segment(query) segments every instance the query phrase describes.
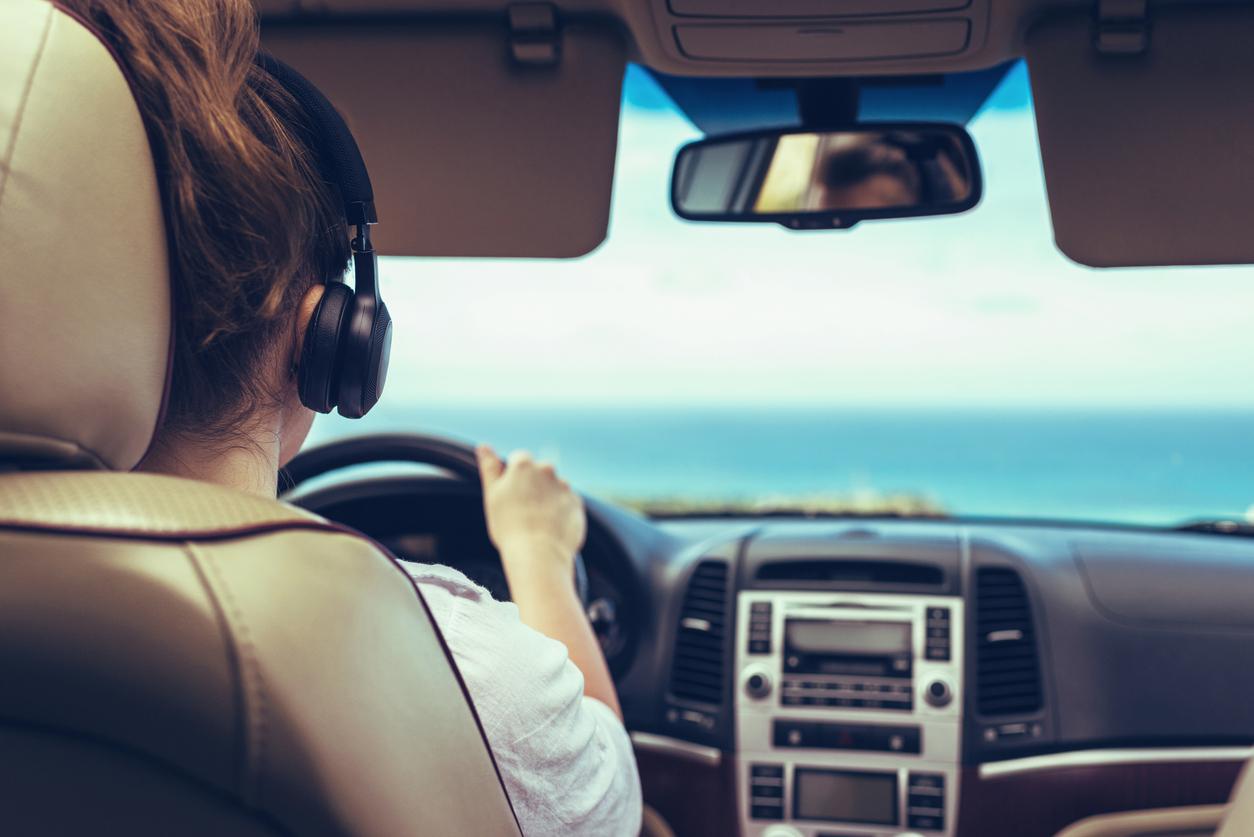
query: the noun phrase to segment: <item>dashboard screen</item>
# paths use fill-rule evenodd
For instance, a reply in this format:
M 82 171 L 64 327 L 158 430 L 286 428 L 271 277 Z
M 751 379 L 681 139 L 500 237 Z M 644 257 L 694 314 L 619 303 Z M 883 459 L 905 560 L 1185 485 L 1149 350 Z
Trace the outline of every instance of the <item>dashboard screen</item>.
M 911 638 L 911 623 L 838 621 L 806 619 L 787 619 L 785 627 L 786 653 L 883 656 L 909 655 L 912 649 Z
M 898 824 L 897 777 L 896 773 L 865 773 L 797 768 L 795 772 L 794 795 L 794 815 L 795 819 L 877 824 L 894 826 Z

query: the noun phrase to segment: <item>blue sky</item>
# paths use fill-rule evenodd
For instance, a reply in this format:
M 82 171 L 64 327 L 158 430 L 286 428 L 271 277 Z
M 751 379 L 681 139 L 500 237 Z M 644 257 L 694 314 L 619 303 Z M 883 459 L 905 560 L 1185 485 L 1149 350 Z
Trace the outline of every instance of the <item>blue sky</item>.
M 971 126 L 983 160 L 987 184 L 984 203 L 966 216 L 866 224 L 848 233 L 796 233 L 767 225 L 693 225 L 674 218 L 667 203 L 669 167 L 676 147 L 699 134 L 639 69 L 628 74 L 610 236 L 597 252 L 575 261 L 388 259 L 383 270 L 389 306 L 400 326 L 395 339 L 389 391 L 380 411 L 408 410 L 421 405 L 750 405 L 971 407 L 988 405 L 1088 407 L 1125 406 L 1254 406 L 1254 329 L 1254 268 L 1094 271 L 1069 263 L 1053 246 L 1024 69 L 1016 68 Z

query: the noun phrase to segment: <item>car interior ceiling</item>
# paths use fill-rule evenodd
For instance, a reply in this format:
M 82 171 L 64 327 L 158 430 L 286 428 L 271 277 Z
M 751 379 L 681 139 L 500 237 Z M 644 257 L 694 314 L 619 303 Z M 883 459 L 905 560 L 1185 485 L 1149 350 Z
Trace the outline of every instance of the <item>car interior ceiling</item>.
M 1185 837 L 1254 835 L 1254 579 L 1249 531 L 1220 523 L 1181 530 L 1057 521 L 802 514 L 646 515 L 589 495 L 584 603 L 613 675 L 641 771 L 648 837 Z M 609 233 L 625 70 L 639 64 L 699 131 L 711 136 L 772 129 L 827 130 L 894 120 L 969 124 L 1018 61 L 1027 62 L 1054 243 L 1070 259 L 1089 268 L 1254 264 L 1250 217 L 1254 4 L 1240 0 L 258 0 L 265 48 L 310 77 L 344 113 L 375 176 L 380 254 L 413 257 L 576 259 L 597 250 Z M 447 465 L 449 441 L 413 436 L 365 438 L 325 459 L 297 458 L 283 488 L 290 516 L 157 484 L 136 489 L 155 521 L 118 521 L 92 510 L 115 497 L 107 484 L 67 482 L 48 488 L 0 466 L 0 547 L 49 558 L 0 577 L 0 646 L 18 687 L 0 687 L 0 714 L 24 718 L 21 729 L 0 725 L 0 786 L 29 799 L 50 799 L 56 784 L 27 764 L 64 765 L 91 810 L 112 811 L 132 834 L 181 828 L 180 805 L 202 821 L 201 833 L 339 833 L 325 822 L 357 824 L 364 833 L 517 833 L 456 669 L 427 617 L 413 642 L 383 641 L 376 656 L 351 642 L 395 634 L 406 610 L 392 578 L 351 573 L 331 556 L 356 529 L 408 562 L 451 563 L 506 600 L 510 590 L 485 525 L 480 489 Z M 250 614 L 264 613 L 273 583 L 287 585 L 276 605 L 305 619 L 326 651 L 322 667 L 284 660 L 285 630 L 258 614 L 257 656 L 277 671 L 274 763 L 243 767 L 227 743 L 249 720 L 171 686 L 217 636 L 213 578 L 154 569 L 166 524 L 215 558 Z M 126 370 L 103 360 L 125 349 L 103 329 L 92 372 L 139 403 L 108 448 L 120 463 L 143 452 L 134 427 L 155 425 L 161 371 L 150 359 Z M 43 635 L 48 613 L 73 614 L 83 584 L 53 565 L 78 551 L 94 566 L 92 584 L 120 582 L 136 600 L 178 626 L 162 645 L 120 608 L 95 608 Z M 66 704 L 46 679 L 65 670 L 85 671 L 72 687 L 103 699 L 74 716 L 88 731 L 49 743 L 47 732 Z M 118 271 L 120 293 L 145 299 L 165 293 L 163 269 L 149 252 L 137 276 Z M 128 213 L 146 200 L 142 185 L 122 184 L 119 195 L 83 195 L 82 213 Z M 436 741 L 422 770 L 410 772 L 385 738 L 404 733 Z M 128 670 L 143 712 L 113 710 L 125 697 L 101 667 Z M 249 770 L 260 777 L 250 794 L 278 799 L 266 817 L 235 801 Z M 196 671 L 196 684 L 215 697 L 248 671 Z M 358 621 L 318 619 L 355 595 L 374 597 Z M 333 666 L 377 687 L 360 705 L 345 682 L 323 682 Z M 134 646 L 101 648 L 93 639 L 105 625 L 125 624 Z M 266 550 L 264 578 L 243 571 L 236 555 L 251 546 Z M 403 461 L 425 468 L 402 473 L 344 469 Z M 313 559 L 333 569 L 324 584 L 295 569 Z M 21 642 L 56 650 L 56 665 L 21 652 Z M 50 364 L 47 380 L 70 389 L 75 376 Z M 229 508 L 231 521 L 201 520 L 200 508 Z M 405 709 L 410 694 L 435 710 L 425 719 Z M 0 464 L 10 419 L 0 398 Z M 71 420 L 52 435 L 75 440 L 84 432 Z M 46 812 L 14 805 L 32 829 Z M 0 385 L 19 374 L 0 357 Z M 101 749 L 111 737 L 130 742 L 124 752 Z M 0 257 L 18 248 L 0 229 Z M 150 809 L 151 823 L 118 811 Z M 82 266 L 71 251 L 58 272 Z

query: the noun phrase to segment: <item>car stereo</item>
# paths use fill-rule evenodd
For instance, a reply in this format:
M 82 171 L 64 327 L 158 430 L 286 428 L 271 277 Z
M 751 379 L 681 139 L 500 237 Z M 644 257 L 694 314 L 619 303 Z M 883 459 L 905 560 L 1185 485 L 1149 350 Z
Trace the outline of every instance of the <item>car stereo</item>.
M 956 811 L 961 712 L 962 600 L 958 597 L 756 590 L 741 592 L 738 601 L 736 672 L 737 781 L 742 834 L 776 837 L 886 837 L 908 831 L 928 835 L 952 835 Z
M 829 705 L 865 708 L 911 709 L 913 703 L 912 673 L 913 667 L 912 623 L 908 622 L 858 621 L 787 617 L 784 622 L 782 651 L 783 663 L 781 704 L 786 705 Z

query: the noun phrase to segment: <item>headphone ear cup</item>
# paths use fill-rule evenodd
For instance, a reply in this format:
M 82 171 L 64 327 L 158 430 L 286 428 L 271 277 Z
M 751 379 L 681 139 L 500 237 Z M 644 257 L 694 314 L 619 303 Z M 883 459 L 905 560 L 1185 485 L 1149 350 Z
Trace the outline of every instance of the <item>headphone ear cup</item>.
M 341 339 L 336 406 L 341 416 L 352 419 L 362 418 L 379 400 L 385 382 L 391 345 L 392 327 L 390 315 L 381 300 L 376 304 L 368 297 L 356 297 L 345 332 Z
M 372 331 L 366 374 L 366 380 L 362 398 L 362 415 L 366 413 L 381 399 L 388 371 L 393 330 L 391 317 L 384 302 L 380 301 L 376 313 Z
M 353 307 L 354 291 L 344 282 L 328 283 L 307 328 L 303 343 L 298 371 L 298 391 L 302 404 L 318 413 L 328 413 L 335 408 L 338 397 L 341 339 Z

